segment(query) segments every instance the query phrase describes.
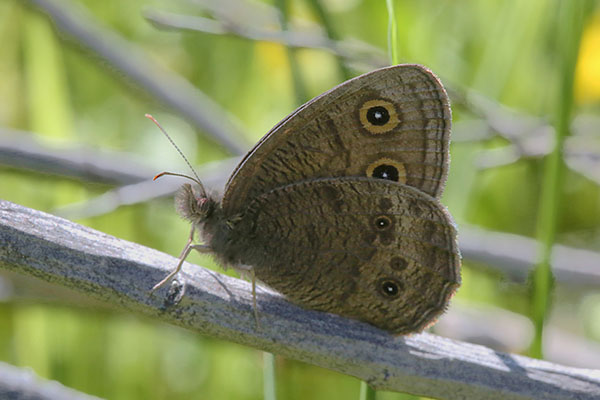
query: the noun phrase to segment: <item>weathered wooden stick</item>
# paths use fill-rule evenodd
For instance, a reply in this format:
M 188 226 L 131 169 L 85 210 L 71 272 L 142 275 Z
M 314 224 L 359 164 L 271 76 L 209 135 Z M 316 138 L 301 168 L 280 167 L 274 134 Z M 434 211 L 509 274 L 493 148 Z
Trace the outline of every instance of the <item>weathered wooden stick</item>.
M 0 399 L 21 400 L 54 400 L 58 399 L 65 400 L 100 400 L 100 398 L 82 393 L 64 386 L 58 382 L 44 379 L 39 377 L 32 371 L 28 369 L 15 367 L 5 363 L 0 362 Z
M 185 263 L 183 277 L 185 283 L 178 282 L 151 295 L 150 290 L 176 263 L 176 258 L 152 249 L 119 239 L 57 217 L 0 200 L 0 267 L 74 289 L 111 304 L 117 308 L 149 316 L 205 334 L 243 344 L 348 374 L 364 380 L 377 389 L 399 391 L 442 399 L 600 399 L 600 371 L 567 367 L 521 356 L 496 352 L 483 346 L 459 342 L 426 333 L 404 337 L 395 337 L 368 325 L 333 315 L 301 309 L 289 303 L 278 294 L 263 288 L 257 291 L 261 325 L 258 329 L 254 318 L 250 283 Z

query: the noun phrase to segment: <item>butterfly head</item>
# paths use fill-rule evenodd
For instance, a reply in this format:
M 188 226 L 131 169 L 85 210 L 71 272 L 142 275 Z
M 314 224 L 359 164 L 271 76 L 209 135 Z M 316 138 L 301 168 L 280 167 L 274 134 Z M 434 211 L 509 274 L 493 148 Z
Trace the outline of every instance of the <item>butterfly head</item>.
M 182 177 L 190 180 L 196 183 L 195 187 L 189 184 L 183 185 L 176 194 L 175 198 L 176 208 L 180 215 L 194 224 L 202 224 L 213 215 L 214 210 L 217 208 L 218 202 L 207 195 L 206 191 L 198 175 L 188 160 L 183 153 L 156 119 L 150 115 L 146 114 L 147 118 L 154 122 L 178 152 L 189 167 L 194 176 L 191 176 L 179 173 L 167 172 L 161 172 L 152 179 L 155 180 L 163 176 L 168 175 Z
M 177 192 L 175 196 L 175 203 L 177 211 L 182 217 L 194 224 L 202 224 L 212 217 L 218 204 L 215 199 L 207 195 L 203 187 L 199 186 L 193 186 L 190 184 L 184 184 Z

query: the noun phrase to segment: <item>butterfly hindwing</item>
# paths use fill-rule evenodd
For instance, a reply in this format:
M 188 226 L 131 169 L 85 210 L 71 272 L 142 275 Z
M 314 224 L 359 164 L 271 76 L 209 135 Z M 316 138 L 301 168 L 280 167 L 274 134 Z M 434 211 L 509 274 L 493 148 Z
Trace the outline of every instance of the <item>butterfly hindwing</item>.
M 434 318 L 443 312 L 450 298 L 460 283 L 459 260 L 455 229 L 449 215 L 436 199 L 409 186 L 390 181 L 356 177 L 316 179 L 284 186 L 259 196 L 250 203 L 243 216 L 235 225 L 232 246 L 240 247 L 229 251 L 239 255 L 239 263 L 254 265 L 256 277 L 301 306 L 342 315 L 367 322 L 394 333 L 404 333 L 422 330 Z

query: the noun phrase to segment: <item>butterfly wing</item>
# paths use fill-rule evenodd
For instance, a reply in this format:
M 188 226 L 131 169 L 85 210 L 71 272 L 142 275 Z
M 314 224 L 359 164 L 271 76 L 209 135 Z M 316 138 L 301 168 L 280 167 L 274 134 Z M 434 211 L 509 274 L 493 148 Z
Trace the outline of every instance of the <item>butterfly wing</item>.
M 371 176 L 404 183 L 437 198 L 441 195 L 447 177 L 451 115 L 447 94 L 438 79 L 427 69 L 418 65 L 397 65 L 376 70 L 348 81 L 317 97 L 301 107 L 278 124 L 247 154 L 230 178 L 223 197 L 223 208 L 227 216 L 240 212 L 252 199 L 277 187 L 308 179 L 348 176 Z
M 260 196 L 252 201 L 234 228 L 229 253 L 238 255 L 237 262 L 252 265 L 257 278 L 303 307 L 334 313 L 361 320 L 397 334 L 420 331 L 445 310 L 450 298 L 460 283 L 460 258 L 456 240 L 456 231 L 448 213 L 436 199 L 409 186 L 385 180 L 355 177 L 310 180 L 278 188 Z

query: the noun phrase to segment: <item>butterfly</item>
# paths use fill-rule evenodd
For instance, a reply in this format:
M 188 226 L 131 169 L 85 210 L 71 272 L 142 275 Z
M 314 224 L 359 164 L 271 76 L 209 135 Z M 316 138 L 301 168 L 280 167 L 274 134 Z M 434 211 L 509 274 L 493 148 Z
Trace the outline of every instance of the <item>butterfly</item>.
M 177 212 L 192 224 L 192 231 L 177 268 L 153 289 L 160 287 L 175 275 L 191 250 L 212 253 L 224 267 L 232 267 L 252 277 L 253 287 L 257 280 L 281 293 L 292 302 L 306 308 L 333 313 L 363 321 L 395 334 L 404 334 L 421 331 L 443 313 L 461 280 L 456 228 L 449 213 L 439 201 L 448 174 L 451 115 L 449 99 L 439 79 L 428 69 L 419 65 L 397 65 L 379 69 L 346 81 L 303 105 L 280 122 L 255 145 L 240 162 L 228 181 L 222 199 L 209 195 L 199 179 L 189 177 L 195 184 L 184 184 L 175 196 Z M 196 231 L 203 244 L 194 244 Z

